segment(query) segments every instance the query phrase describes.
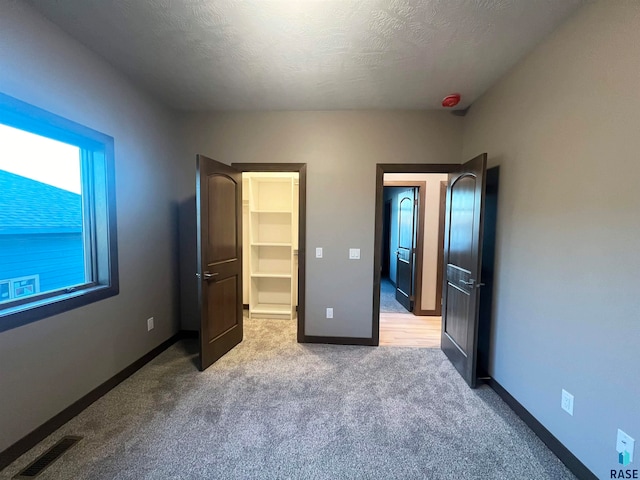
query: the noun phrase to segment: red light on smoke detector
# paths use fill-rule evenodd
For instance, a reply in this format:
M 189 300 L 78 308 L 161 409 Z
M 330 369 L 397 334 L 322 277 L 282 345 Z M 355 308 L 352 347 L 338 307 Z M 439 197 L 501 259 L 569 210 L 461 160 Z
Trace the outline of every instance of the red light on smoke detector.
M 461 97 L 460 94 L 455 93 L 457 94 L 452 94 L 445 97 L 442 101 L 442 106 L 447 108 L 451 108 L 456 106 L 460 101 Z

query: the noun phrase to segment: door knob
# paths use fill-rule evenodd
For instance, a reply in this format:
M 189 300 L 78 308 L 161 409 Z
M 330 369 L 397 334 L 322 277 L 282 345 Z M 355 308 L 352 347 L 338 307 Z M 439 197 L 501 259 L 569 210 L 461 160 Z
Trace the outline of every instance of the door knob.
M 206 280 L 212 279 L 213 278 L 219 274 L 217 273 L 213 273 L 205 272 L 204 275 L 200 274 L 201 273 L 196 273 L 196 277 L 199 278 L 203 278 Z
M 468 282 L 463 280 L 460 280 L 461 283 L 467 286 L 473 287 L 475 285 L 476 288 L 479 288 L 486 285 L 483 283 L 475 283 L 475 280 L 476 279 L 470 279 Z

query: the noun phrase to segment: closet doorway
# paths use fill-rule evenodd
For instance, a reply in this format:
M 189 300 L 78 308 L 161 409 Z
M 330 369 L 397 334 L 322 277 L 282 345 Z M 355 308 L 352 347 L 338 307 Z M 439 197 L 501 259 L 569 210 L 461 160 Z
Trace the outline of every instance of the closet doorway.
M 242 172 L 243 188 L 242 212 L 243 216 L 242 262 L 243 266 L 243 304 L 246 319 L 278 319 L 284 321 L 295 321 L 297 325 L 297 339 L 300 343 L 304 339 L 305 301 L 305 277 L 306 173 L 306 164 L 235 163 L 231 166 Z

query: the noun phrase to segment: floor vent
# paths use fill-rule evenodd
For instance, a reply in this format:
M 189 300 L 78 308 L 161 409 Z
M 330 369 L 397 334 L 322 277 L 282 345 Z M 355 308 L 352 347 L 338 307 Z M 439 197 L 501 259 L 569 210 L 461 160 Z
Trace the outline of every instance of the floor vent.
M 17 474 L 13 479 L 29 479 L 34 478 L 41 474 L 44 470 L 52 464 L 64 454 L 68 450 L 83 438 L 82 437 L 76 436 L 65 436 L 48 450 L 36 459 L 24 469 Z

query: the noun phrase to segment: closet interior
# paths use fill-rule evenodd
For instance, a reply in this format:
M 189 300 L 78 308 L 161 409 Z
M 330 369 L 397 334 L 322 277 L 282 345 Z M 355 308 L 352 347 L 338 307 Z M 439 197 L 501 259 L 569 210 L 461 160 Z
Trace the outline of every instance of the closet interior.
M 294 319 L 296 315 L 298 275 L 298 224 L 299 174 L 288 172 L 244 172 L 243 180 L 243 302 L 248 310 L 249 317 Z

